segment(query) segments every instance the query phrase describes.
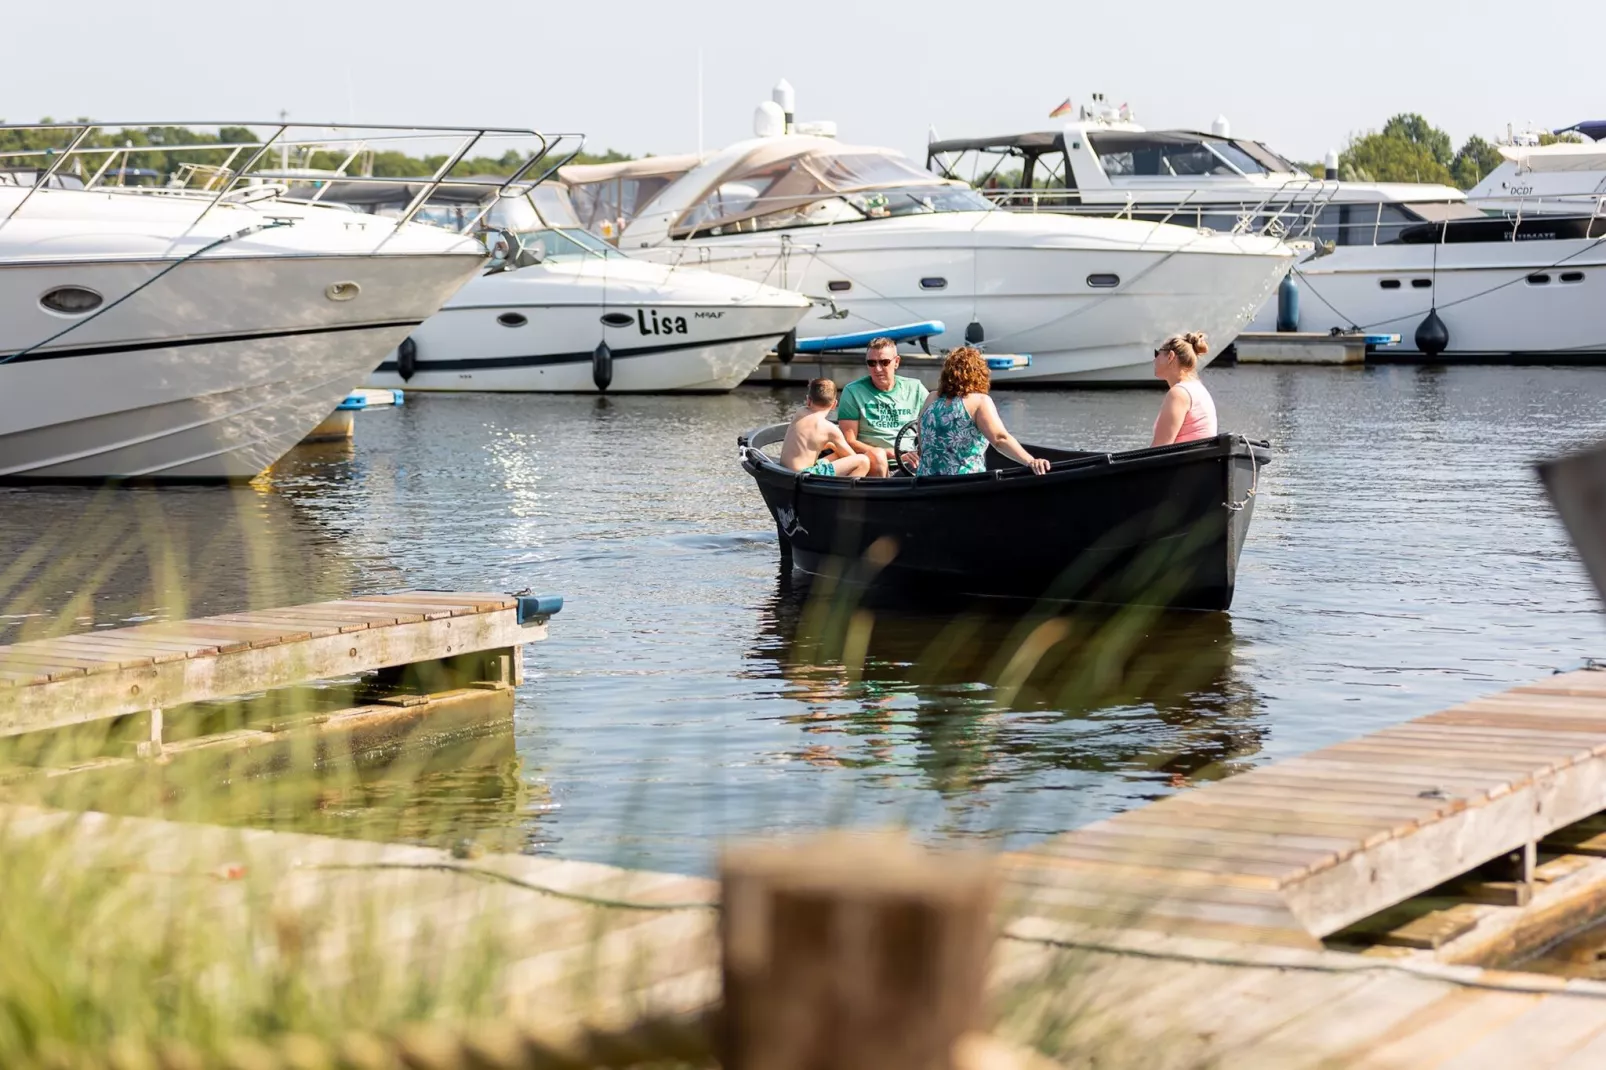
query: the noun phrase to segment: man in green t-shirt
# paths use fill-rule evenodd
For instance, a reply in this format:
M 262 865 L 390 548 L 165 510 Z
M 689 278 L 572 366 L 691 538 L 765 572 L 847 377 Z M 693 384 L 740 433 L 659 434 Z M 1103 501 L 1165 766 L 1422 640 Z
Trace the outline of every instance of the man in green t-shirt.
M 869 343 L 866 360 L 868 374 L 847 384 L 842 390 L 837 405 L 838 424 L 850 447 L 870 460 L 870 477 L 886 477 L 889 473 L 889 460 L 897 433 L 907 423 L 916 418 L 928 395 L 928 389 L 916 379 L 897 377 L 896 372 L 900 362 L 895 343 L 888 338 L 876 338 Z

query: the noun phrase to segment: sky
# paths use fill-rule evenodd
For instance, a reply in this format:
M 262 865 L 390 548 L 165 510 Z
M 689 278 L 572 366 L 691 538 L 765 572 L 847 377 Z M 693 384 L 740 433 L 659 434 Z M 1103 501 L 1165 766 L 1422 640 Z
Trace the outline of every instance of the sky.
M 0 84 L 0 119 L 23 123 L 49 117 L 145 122 L 273 119 L 284 109 L 293 121 L 492 125 L 584 132 L 589 150 L 612 148 L 634 155 L 695 151 L 698 147 L 697 53 L 702 54 L 702 147 L 711 151 L 751 134 L 753 110 L 782 76 L 795 86 L 799 120 L 834 119 L 844 142 L 891 146 L 922 159 L 928 127 L 944 137 L 984 136 L 1055 127 L 1047 112 L 1068 97 L 1078 106 L 1100 91 L 1112 104 L 1128 103 L 1143 126 L 1205 128 L 1225 114 L 1235 135 L 1264 141 L 1286 156 L 1311 161 L 1402 111 L 1418 111 L 1460 143 L 1472 132 L 1493 139 L 1511 125 L 1553 128 L 1606 115 L 1597 36 L 1578 20 L 1589 5 L 1541 0 L 1513 3 L 1353 0 L 1343 4 L 1269 3 L 1246 0 L 1127 0 L 1122 4 L 1015 0 L 993 4 L 947 0 L 775 3 L 710 0 L 516 0 L 456 7 L 435 2 L 322 0 L 312 5 L 75 0 L 10 5 Z

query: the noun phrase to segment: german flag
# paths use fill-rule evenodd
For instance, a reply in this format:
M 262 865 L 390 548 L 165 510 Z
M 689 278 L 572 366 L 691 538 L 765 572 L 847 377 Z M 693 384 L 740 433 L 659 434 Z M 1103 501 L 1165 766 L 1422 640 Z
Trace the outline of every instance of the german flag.
M 1072 110 L 1072 102 L 1070 98 L 1066 98 L 1063 102 L 1048 113 L 1050 118 L 1057 118 L 1069 114 Z

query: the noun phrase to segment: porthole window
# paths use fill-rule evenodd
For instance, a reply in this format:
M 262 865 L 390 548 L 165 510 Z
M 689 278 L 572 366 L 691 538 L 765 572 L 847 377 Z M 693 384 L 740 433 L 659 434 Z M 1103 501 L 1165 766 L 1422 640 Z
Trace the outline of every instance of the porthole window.
M 504 312 L 497 317 L 498 323 L 506 327 L 514 328 L 523 326 L 527 324 L 527 318 L 522 314 L 515 312 Z
M 1396 290 L 1401 288 L 1401 281 L 1397 279 L 1383 279 L 1378 283 L 1382 289 L 1389 290 Z
M 1418 289 L 1424 289 L 1431 288 L 1433 284 L 1432 279 L 1421 278 L 1411 280 L 1411 287 Z
M 1119 276 L 1113 273 L 1094 273 L 1087 276 L 1086 282 L 1089 287 L 1096 288 L 1113 288 L 1118 286 L 1120 282 Z
M 103 297 L 97 292 L 84 287 L 74 286 L 61 286 L 48 291 L 39 298 L 40 305 L 49 311 L 65 315 L 78 316 L 93 311 L 103 303 Z
M 614 327 L 619 327 L 630 326 L 636 322 L 634 318 L 629 314 L 614 312 L 603 314 L 600 318 L 602 323 L 607 326 Z
M 851 290 L 852 285 L 851 281 L 845 280 L 830 280 L 827 284 L 829 292 L 846 292 Z
M 1559 277 L 1559 281 L 1563 283 L 1577 283 L 1583 281 L 1585 273 L 1581 271 L 1571 271 L 1562 273 Z
M 946 288 L 947 284 L 947 279 L 940 277 L 923 277 L 920 281 L 920 287 L 924 290 L 938 290 Z
M 1537 273 L 1527 276 L 1527 282 L 1531 285 L 1544 285 L 1550 283 L 1551 279 L 1550 275 L 1545 273 Z

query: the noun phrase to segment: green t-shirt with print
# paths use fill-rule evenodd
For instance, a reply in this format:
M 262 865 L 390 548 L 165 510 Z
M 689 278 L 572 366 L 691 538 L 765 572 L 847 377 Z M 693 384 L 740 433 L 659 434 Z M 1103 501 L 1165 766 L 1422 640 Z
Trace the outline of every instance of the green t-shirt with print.
M 837 420 L 855 420 L 859 422 L 858 438 L 864 444 L 892 448 L 897 431 L 917 416 L 928 395 L 926 385 L 911 377 L 896 377 L 890 391 L 877 390 L 867 375 L 846 384 L 838 398 Z

